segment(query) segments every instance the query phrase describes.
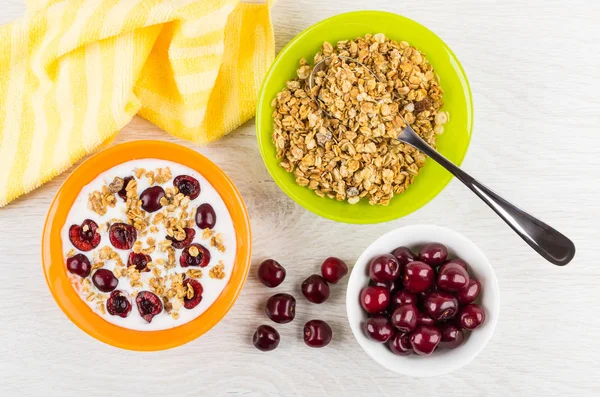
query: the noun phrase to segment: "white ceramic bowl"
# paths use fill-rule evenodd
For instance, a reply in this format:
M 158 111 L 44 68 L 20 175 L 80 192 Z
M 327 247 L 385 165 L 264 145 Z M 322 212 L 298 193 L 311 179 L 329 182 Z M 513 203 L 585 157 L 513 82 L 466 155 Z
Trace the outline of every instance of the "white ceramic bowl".
M 432 225 L 417 225 L 396 229 L 380 237 L 367 248 L 358 259 L 352 271 L 348 284 L 346 302 L 348 319 L 353 333 L 363 350 L 377 362 L 388 369 L 397 373 L 417 377 L 429 377 L 451 372 L 467 364 L 480 353 L 492 336 L 499 316 L 499 290 L 494 270 L 483 252 L 472 242 L 464 236 L 450 229 Z M 430 242 L 440 242 L 448 248 L 450 258 L 459 257 L 467 262 L 469 273 L 482 283 L 482 291 L 478 301 L 486 311 L 485 323 L 467 336 L 461 346 L 452 350 L 439 350 L 426 357 L 416 355 L 400 356 L 393 354 L 386 345 L 369 340 L 363 333 L 362 322 L 368 317 L 362 309 L 359 300 L 360 291 L 368 284 L 368 265 L 371 259 L 377 255 L 391 252 L 399 246 L 407 246 L 416 252 L 423 245 Z

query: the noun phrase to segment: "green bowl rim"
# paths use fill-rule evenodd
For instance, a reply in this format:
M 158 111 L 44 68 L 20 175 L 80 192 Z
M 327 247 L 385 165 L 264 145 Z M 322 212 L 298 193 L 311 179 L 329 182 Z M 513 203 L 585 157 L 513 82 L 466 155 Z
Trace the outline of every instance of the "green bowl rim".
M 406 214 L 397 216 L 391 211 L 389 216 L 380 217 L 376 219 L 340 219 L 321 209 L 308 204 L 296 196 L 294 192 L 287 188 L 286 184 L 276 178 L 267 164 L 262 135 L 259 130 L 262 123 L 261 110 L 266 100 L 265 95 L 266 87 L 279 61 L 289 50 L 292 45 L 299 41 L 311 31 L 322 25 L 353 14 L 370 14 L 390 16 L 406 20 L 419 26 L 433 35 L 440 41 L 454 60 L 466 87 L 468 103 L 470 109 L 468 125 L 468 134 L 464 151 L 455 163 L 457 167 L 461 165 L 469 149 L 473 133 L 474 115 L 473 95 L 468 78 L 462 65 L 450 47 L 435 33 L 423 25 L 405 16 L 387 11 L 369 10 L 359 10 L 338 14 L 322 20 L 310 26 L 298 34 L 285 45 L 277 55 L 263 79 L 260 90 L 255 115 L 255 124 L 257 141 L 263 162 L 271 177 L 283 192 L 299 205 L 309 211 L 326 219 L 349 224 L 374 224 L 392 221 L 411 214 L 426 206 L 443 191 L 454 177 L 448 171 L 446 179 L 441 181 L 433 195 L 424 201 L 420 207 Z M 322 200 L 332 200 L 323 196 Z

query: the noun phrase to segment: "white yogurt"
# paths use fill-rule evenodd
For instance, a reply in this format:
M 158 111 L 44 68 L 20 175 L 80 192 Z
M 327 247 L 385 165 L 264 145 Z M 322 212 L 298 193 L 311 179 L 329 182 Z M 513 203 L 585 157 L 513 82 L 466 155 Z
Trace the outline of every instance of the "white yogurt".
M 164 311 L 154 317 L 150 324 L 140 317 L 134 298 L 131 299 L 132 311 L 126 318 L 101 313 L 97 308 L 95 301 L 87 302 L 83 292 L 79 292 L 80 298 L 97 314 L 110 323 L 129 329 L 141 331 L 153 331 L 167 329 L 179 326 L 193 320 L 210 307 L 222 292 L 230 277 L 233 268 L 236 252 L 236 237 L 232 219 L 226 206 L 219 194 L 202 175 L 183 165 L 164 160 L 148 158 L 130 161 L 114 167 L 100 174 L 89 184 L 83 187 L 69 212 L 66 222 L 62 229 L 61 234 L 64 258 L 66 263 L 67 253 L 74 248 L 68 236 L 69 227 L 74 224 L 80 225 L 84 219 L 91 219 L 99 225 L 115 218 L 121 219 L 127 224 L 127 218 L 124 212 L 125 202 L 117 196 L 117 203 L 115 207 L 109 207 L 107 213 L 101 216 L 88 208 L 88 195 L 96 190 L 101 191 L 103 185 L 109 185 L 115 177 L 126 177 L 134 174 L 134 170 L 142 168 L 148 171 L 169 167 L 173 177 L 183 174 L 192 176 L 200 182 L 201 194 L 190 202 L 189 209 L 195 208 L 204 203 L 209 203 L 214 209 L 216 216 L 216 224 L 212 231 L 223 234 L 223 245 L 227 248 L 224 253 L 210 246 L 210 240 L 202 240 L 202 231 L 194 224 L 195 234 L 194 243 L 199 243 L 208 249 L 211 255 L 210 263 L 202 269 L 203 275 L 199 280 L 203 288 L 202 301 L 194 308 L 189 310 L 182 307 L 179 311 L 180 317 L 176 320 Z M 94 249 L 84 253 L 93 265 L 94 253 L 107 245 L 120 255 L 122 261 L 126 263 L 131 250 L 118 250 L 110 244 L 107 230 L 103 231 L 97 230 L 101 235 L 101 243 Z M 209 278 L 209 270 L 220 261 L 224 264 L 225 279 Z M 158 233 L 149 233 L 146 237 L 139 238 L 146 248 L 146 239 L 151 236 L 155 237 L 157 244 L 166 237 L 165 227 L 160 223 Z M 176 252 L 177 266 L 163 274 L 183 273 L 189 269 L 201 269 L 197 267 L 183 268 L 179 266 L 179 257 L 182 252 L 179 248 Z M 130 293 L 134 291 L 126 277 L 120 277 L 117 289 Z M 66 271 L 76 291 L 81 291 L 81 278 Z M 138 195 L 149 186 L 147 178 L 137 179 L 137 189 Z M 135 288 L 139 290 L 150 290 L 147 286 L 147 280 L 153 276 L 151 272 L 141 272 L 144 288 Z M 151 255 L 153 262 L 160 258 L 167 259 L 167 253 L 160 252 L 157 248 Z M 113 260 L 107 260 L 103 268 L 113 270 L 115 265 Z M 173 186 L 173 178 L 160 186 L 165 188 Z M 92 282 L 92 292 L 102 293 L 95 288 Z

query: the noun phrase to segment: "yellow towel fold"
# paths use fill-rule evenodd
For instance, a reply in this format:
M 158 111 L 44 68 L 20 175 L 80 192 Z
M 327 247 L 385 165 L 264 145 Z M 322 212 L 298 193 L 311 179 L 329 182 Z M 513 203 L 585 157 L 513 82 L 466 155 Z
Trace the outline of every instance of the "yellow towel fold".
M 0 27 L 0 207 L 46 182 L 110 139 L 137 114 L 178 137 L 198 143 L 204 143 L 217 139 L 252 117 L 261 80 L 274 57 L 274 43 L 269 4 L 248 4 L 232 0 L 29 0 L 29 10 L 25 18 Z

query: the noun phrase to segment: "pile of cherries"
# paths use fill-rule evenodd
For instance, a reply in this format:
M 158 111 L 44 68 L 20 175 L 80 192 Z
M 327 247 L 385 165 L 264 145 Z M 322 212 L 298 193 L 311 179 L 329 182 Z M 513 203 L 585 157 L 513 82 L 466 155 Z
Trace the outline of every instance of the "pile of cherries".
M 485 320 L 485 310 L 474 302 L 481 291 L 481 284 L 469 275 L 466 262 L 458 258 L 447 260 L 448 252 L 444 245 L 437 243 L 431 243 L 424 246 L 416 256 L 408 247 L 399 247 L 390 254 L 379 255 L 371 260 L 368 269 L 370 284 L 360 292 L 360 304 L 370 317 L 363 324 L 364 333 L 371 340 L 382 343 L 387 343 L 390 350 L 397 355 L 407 355 L 413 353 L 425 356 L 434 352 L 437 348 L 452 349 L 462 345 L 466 332 L 478 328 Z
M 341 260 L 334 257 L 329 257 L 321 264 L 321 275 L 315 274 L 308 277 L 301 285 L 302 293 L 307 300 L 313 303 L 320 304 L 327 300 L 330 294 L 329 284 L 337 284 L 348 272 L 348 266 Z M 266 305 L 266 314 L 273 321 L 280 324 L 290 323 L 295 317 L 296 300 L 292 295 L 285 293 L 278 293 L 269 298 Z M 327 322 L 314 318 L 306 323 L 303 330 L 304 342 L 310 347 L 320 348 L 329 344 L 333 336 L 333 331 Z M 285 268 L 276 261 L 271 259 L 267 259 L 261 263 L 258 269 L 258 278 L 266 287 L 273 288 L 278 286 L 284 281 L 286 274 Z M 280 335 L 276 329 L 268 325 L 259 325 L 253 337 L 253 343 L 256 348 L 262 351 L 272 351 L 279 345 Z

